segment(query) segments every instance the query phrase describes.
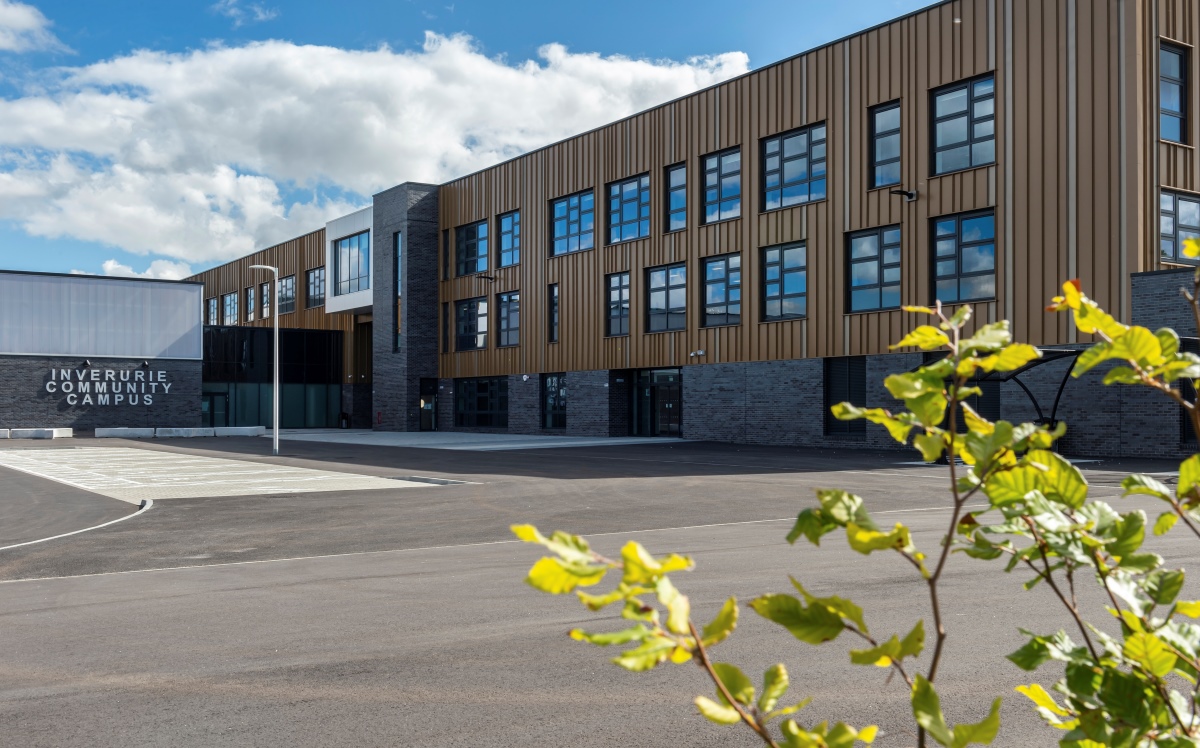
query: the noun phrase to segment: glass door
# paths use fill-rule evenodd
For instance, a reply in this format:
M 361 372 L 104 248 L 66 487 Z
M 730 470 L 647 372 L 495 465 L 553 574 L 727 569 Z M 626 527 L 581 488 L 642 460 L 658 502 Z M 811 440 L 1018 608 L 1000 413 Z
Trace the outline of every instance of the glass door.
M 632 431 L 634 435 L 647 436 L 666 436 L 679 437 L 682 432 L 682 402 L 681 371 L 677 369 L 655 369 L 638 371 L 633 392 L 632 417 Z

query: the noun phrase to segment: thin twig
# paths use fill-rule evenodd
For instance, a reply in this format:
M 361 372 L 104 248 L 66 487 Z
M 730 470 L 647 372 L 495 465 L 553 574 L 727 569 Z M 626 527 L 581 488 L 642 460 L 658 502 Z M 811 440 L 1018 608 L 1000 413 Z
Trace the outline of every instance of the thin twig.
M 913 684 L 911 679 L 906 672 L 903 666 L 898 660 L 889 658 L 892 666 L 901 676 L 911 691 Z M 847 630 L 859 636 L 869 643 L 873 647 L 879 647 L 878 642 L 872 637 L 860 630 L 855 626 L 851 624 L 845 624 Z
M 1035 523 L 1027 516 L 1021 517 L 1030 529 L 1042 560 L 1044 568 L 1044 573 L 1040 570 L 1028 559 L 1024 559 L 1026 564 L 1046 582 L 1074 618 L 1085 640 L 1087 646 L 1094 660 L 1099 662 L 1100 658 L 1086 627 L 1074 602 L 1074 594 L 1072 585 L 1072 602 L 1068 601 L 1053 579 L 1045 548 L 1045 543 L 1037 532 Z
M 771 736 L 766 726 L 748 712 L 736 701 L 713 667 L 706 649 L 703 644 L 701 634 L 690 619 L 688 623 L 690 632 L 696 643 L 696 652 L 700 665 L 708 674 L 727 703 L 736 711 L 743 721 L 761 737 L 766 744 L 772 748 L 780 748 Z

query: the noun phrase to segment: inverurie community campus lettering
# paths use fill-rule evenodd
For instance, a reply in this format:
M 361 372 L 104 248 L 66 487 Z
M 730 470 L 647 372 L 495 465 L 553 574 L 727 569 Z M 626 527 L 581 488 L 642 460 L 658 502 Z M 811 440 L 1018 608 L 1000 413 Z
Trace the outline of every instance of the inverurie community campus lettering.
M 90 368 L 86 369 L 50 369 L 50 378 L 44 384 L 47 393 L 64 395 L 68 405 L 94 405 L 101 406 L 142 405 L 149 406 L 154 404 L 156 395 L 168 395 L 173 383 L 167 381 L 167 371 L 123 370 Z

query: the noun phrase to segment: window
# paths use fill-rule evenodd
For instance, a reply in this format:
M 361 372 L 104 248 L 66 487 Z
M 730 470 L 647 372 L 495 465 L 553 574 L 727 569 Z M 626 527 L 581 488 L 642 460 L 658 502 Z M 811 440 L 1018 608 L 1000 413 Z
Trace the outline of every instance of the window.
M 825 434 L 829 436 L 839 436 L 851 438 L 865 438 L 866 430 L 866 420 L 847 421 L 840 421 L 833 416 L 830 410 L 832 406 L 842 402 L 847 402 L 860 407 L 866 406 L 866 357 L 842 357 L 840 358 L 825 358 L 824 363 L 824 392 Z
M 476 223 L 463 226 L 457 228 L 455 241 L 456 263 L 456 275 L 461 276 L 488 271 L 488 221 L 481 221 Z
M 935 297 L 943 302 L 985 300 L 995 298 L 995 241 L 994 212 L 974 213 L 935 219 L 934 244 Z
M 870 110 L 871 144 L 871 164 L 870 183 L 873 188 L 899 184 L 901 180 L 901 106 L 898 101 L 877 106 Z
M 402 297 L 403 279 L 403 241 L 401 232 L 394 232 L 393 237 L 394 280 L 395 294 L 397 298 Z
M 562 429 L 566 427 L 566 400 L 567 396 L 566 377 L 565 373 L 542 374 L 542 427 L 548 429 Z
M 703 200 L 704 208 L 704 224 L 740 217 L 741 180 L 740 169 L 740 149 L 735 148 L 704 157 L 702 161 L 704 168 Z
M 455 350 L 460 351 L 479 350 L 487 347 L 487 323 L 488 319 L 487 298 L 480 297 L 457 302 L 455 311 L 456 339 L 456 345 Z
M 739 253 L 704 260 L 704 292 L 703 327 L 741 324 L 741 257 Z
M 847 252 L 848 311 L 855 312 L 900 308 L 901 250 L 901 230 L 898 225 L 853 233 L 849 236 Z
M 1181 143 L 1187 143 L 1188 124 L 1186 115 L 1188 66 L 1188 55 L 1184 49 L 1162 43 L 1160 50 L 1159 118 L 1161 139 Z
M 1167 262 L 1178 263 L 1197 264 L 1197 260 L 1183 255 L 1184 243 L 1190 239 L 1200 240 L 1200 197 L 1163 191 L 1160 196 L 1160 245 L 1161 259 Z
M 255 292 L 255 288 L 252 286 L 244 290 L 245 308 L 245 322 L 254 322 Z
M 666 219 L 668 232 L 686 229 L 686 210 L 687 198 L 686 175 L 686 165 L 681 164 L 667 168 L 666 174 L 666 206 L 667 214 Z
M 269 317 L 272 304 L 271 282 L 267 282 L 260 285 L 261 311 L 261 318 L 265 319 Z
M 647 332 L 655 332 L 682 330 L 686 328 L 686 265 L 681 263 L 676 265 L 647 269 Z
M 442 302 L 442 344 L 441 349 L 443 354 L 450 352 L 450 331 L 451 327 L 450 318 L 450 306 L 449 302 Z
M 762 248 L 763 303 L 762 316 L 763 321 L 774 321 L 806 317 L 807 277 L 806 276 L 806 246 L 803 242 Z
M 555 200 L 551 202 L 552 229 L 552 252 L 554 256 L 591 249 L 594 245 L 594 196 L 592 190 L 588 190 Z
M 333 244 L 333 254 L 335 265 L 335 295 L 342 295 L 370 289 L 370 251 L 369 230 L 354 235 L 336 240 Z
M 942 89 L 934 93 L 933 107 L 934 128 L 933 171 L 935 175 L 966 169 L 995 162 L 995 95 L 994 76 L 988 75 L 977 79 Z
M 497 343 L 498 347 L 516 346 L 519 342 L 519 292 L 502 293 L 497 296 L 498 316 L 498 339 Z
M 514 211 L 500 216 L 499 221 L 500 232 L 499 237 L 499 267 L 505 267 L 518 264 L 520 260 L 520 211 Z
M 450 279 L 450 268 L 451 264 L 450 259 L 451 253 L 450 234 L 449 229 L 442 230 L 442 277 L 444 281 Z
M 458 379 L 455 383 L 455 427 L 467 427 L 508 428 L 508 383 L 505 377 L 494 378 Z
M 548 287 L 548 317 L 547 322 L 548 328 L 547 341 L 556 344 L 559 340 L 559 284 L 550 284 Z
M 279 286 L 278 314 L 290 313 L 295 311 L 295 275 L 280 278 Z
M 306 284 L 307 288 L 306 297 L 306 308 L 313 308 L 323 306 L 325 302 L 325 288 L 326 280 L 324 266 L 306 271 Z
M 606 336 L 619 336 L 628 335 L 630 331 L 630 272 L 623 272 L 607 276 L 608 304 L 606 323 Z
M 649 175 L 643 175 L 609 185 L 609 244 L 650 236 L 650 204 Z
M 766 211 L 826 199 L 826 128 L 823 123 L 763 139 L 762 144 L 763 172 L 763 210 Z
M 219 324 L 218 311 L 218 301 L 216 297 L 206 299 L 206 325 L 214 326 Z
M 223 295 L 222 299 L 223 303 L 223 316 L 222 325 L 237 325 L 239 321 L 238 314 L 238 297 L 236 292 Z

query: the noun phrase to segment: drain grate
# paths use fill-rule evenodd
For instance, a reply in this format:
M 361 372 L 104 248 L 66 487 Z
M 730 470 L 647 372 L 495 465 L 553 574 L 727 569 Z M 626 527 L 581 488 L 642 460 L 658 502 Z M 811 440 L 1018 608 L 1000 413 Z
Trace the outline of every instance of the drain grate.
M 419 476 L 395 476 L 390 479 L 412 482 L 424 483 L 438 485 L 461 485 L 471 483 L 467 481 L 448 479 Z

